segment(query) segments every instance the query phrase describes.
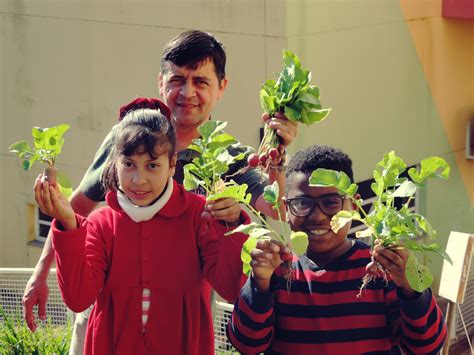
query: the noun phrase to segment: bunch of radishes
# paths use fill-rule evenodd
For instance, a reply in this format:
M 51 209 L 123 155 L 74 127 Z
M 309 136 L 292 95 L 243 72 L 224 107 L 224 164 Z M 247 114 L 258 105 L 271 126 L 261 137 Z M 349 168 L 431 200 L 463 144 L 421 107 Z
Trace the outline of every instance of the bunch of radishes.
M 319 122 L 325 119 L 332 109 L 321 109 L 319 88 L 309 84 L 312 73 L 302 68 L 298 58 L 293 52 L 284 50 L 283 54 L 284 68 L 278 76 L 278 80 L 267 80 L 262 86 L 260 93 L 260 100 L 262 108 L 268 115 L 268 117 L 284 117 L 289 120 L 295 122 L 300 122 L 309 125 Z M 248 165 L 251 167 L 260 167 L 266 170 L 271 166 L 277 166 L 284 163 L 284 155 L 285 149 L 279 137 L 274 129 L 265 124 L 264 127 L 264 135 L 257 153 L 251 154 L 248 158 Z

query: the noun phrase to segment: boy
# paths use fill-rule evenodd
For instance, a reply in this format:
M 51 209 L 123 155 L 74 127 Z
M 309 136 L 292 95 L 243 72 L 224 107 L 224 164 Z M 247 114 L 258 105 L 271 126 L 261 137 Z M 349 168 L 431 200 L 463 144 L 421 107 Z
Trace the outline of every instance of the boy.
M 441 349 L 447 332 L 443 318 L 430 289 L 418 293 L 411 289 L 405 277 L 406 252 L 400 250 L 392 251 L 376 246 L 372 254 L 368 245 L 356 240 L 348 239 L 349 224 L 335 234 L 330 228 L 331 217 L 341 210 L 350 210 L 355 208 L 349 200 L 338 194 L 336 188 L 309 186 L 308 177 L 317 167 L 345 172 L 353 182 L 352 162 L 347 155 L 336 149 L 327 146 L 315 145 L 297 153 L 289 163 L 286 174 L 286 196 L 285 201 L 291 230 L 307 232 L 309 239 L 306 255 L 292 260 L 293 278 L 289 291 L 279 256 L 289 251 L 273 243 L 260 241 L 252 252 L 252 274 L 242 289 L 228 327 L 228 336 L 233 345 L 241 352 L 250 353 L 264 352 L 270 354 L 353 354 L 368 353 L 387 354 L 400 353 L 399 348 L 408 353 L 436 353 Z M 371 254 L 391 275 L 388 283 L 379 278 L 369 284 L 360 298 L 357 297 L 366 266 L 371 260 Z

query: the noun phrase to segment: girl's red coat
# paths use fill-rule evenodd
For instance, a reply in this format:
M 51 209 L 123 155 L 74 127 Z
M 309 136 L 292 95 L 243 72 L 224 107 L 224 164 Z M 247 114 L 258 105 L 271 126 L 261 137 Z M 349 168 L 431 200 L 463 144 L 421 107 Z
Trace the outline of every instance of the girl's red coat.
M 222 297 L 232 301 L 238 296 L 242 277 L 240 251 L 246 236 L 239 234 L 228 237 L 222 236 L 228 229 L 212 219 L 201 218 L 205 199 L 187 192 L 175 182 L 172 197 L 162 210 L 149 221 L 138 223 L 133 222 L 119 207 L 115 193 L 109 192 L 107 196 L 107 206 L 90 215 L 88 219 L 78 216 L 79 229 L 67 232 L 59 231 L 56 221 L 53 225 L 53 244 L 56 252 L 57 274 L 62 296 L 68 307 L 77 312 L 84 310 L 95 301 L 95 305 L 89 320 L 86 339 L 85 354 L 213 354 L 213 330 L 210 309 L 210 283 Z M 141 315 L 143 287 L 151 289 L 151 303 L 146 329 L 143 333 Z

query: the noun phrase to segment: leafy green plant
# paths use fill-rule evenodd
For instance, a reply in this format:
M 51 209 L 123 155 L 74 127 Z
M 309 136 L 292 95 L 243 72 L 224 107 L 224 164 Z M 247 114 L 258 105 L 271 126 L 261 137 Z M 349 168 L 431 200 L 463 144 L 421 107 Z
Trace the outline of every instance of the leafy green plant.
M 407 167 L 404 161 L 391 151 L 377 164 L 373 174 L 375 181 L 371 187 L 376 196 L 371 212 L 366 213 L 362 207 L 362 200 L 354 197 L 359 187 L 355 184 L 351 184 L 349 177 L 343 172 L 324 169 L 316 169 L 311 175 L 309 181 L 310 186 L 336 187 L 340 195 L 350 198 L 359 209 L 351 211 L 341 211 L 331 219 L 331 227 L 335 233 L 350 221 L 355 220 L 359 221 L 366 225 L 367 229 L 356 234 L 357 237 L 370 237 L 371 246 L 374 247 L 375 240 L 380 240 L 382 247 L 389 248 L 401 247 L 416 253 L 434 252 L 450 262 L 450 258 L 437 243 L 427 244 L 423 242 L 424 237 L 431 239 L 435 238 L 436 232 L 425 217 L 409 210 L 409 205 L 417 190 L 424 188 L 428 179 L 435 178 L 448 179 L 450 169 L 445 160 L 439 157 L 431 157 L 421 160 L 420 169 L 411 168 L 407 171 L 410 178 L 400 177 Z M 406 277 L 412 289 L 421 292 L 432 284 L 433 277 L 428 267 L 419 263 L 414 254 L 410 253 L 406 267 Z M 377 270 L 366 269 L 370 272 L 364 278 L 361 290 L 379 274 L 386 277 L 386 271 L 377 263 Z M 395 198 L 402 198 L 407 199 L 401 208 L 395 208 Z
M 46 128 L 34 127 L 32 130 L 32 135 L 34 139 L 34 144 L 31 148 L 28 142 L 24 140 L 16 142 L 10 145 L 9 151 L 17 154 L 22 161 L 22 166 L 25 171 L 30 170 L 33 165 L 37 160 L 47 164 L 43 174 L 48 181 L 52 184 L 57 182 L 63 194 L 67 197 L 71 196 L 72 190 L 71 183 L 65 174 L 58 171 L 55 166 L 56 158 L 61 152 L 64 141 L 63 134 L 71 127 L 65 123 L 54 127 Z
M 263 84 L 260 93 L 260 101 L 263 110 L 272 116 L 278 111 L 284 114 L 290 121 L 303 123 L 309 125 L 322 121 L 327 117 L 331 109 L 322 109 L 320 101 L 320 92 L 318 87 L 310 84 L 311 76 L 311 72 L 302 68 L 298 57 L 290 51 L 284 49 L 283 54 L 284 69 L 279 73 L 277 80 L 270 79 Z M 248 161 L 249 165 L 253 167 L 260 165 L 264 167 L 268 167 L 268 162 L 278 160 L 281 149 L 278 149 L 280 142 L 275 130 L 265 125 L 264 130 L 264 135 L 257 154 L 249 156 Z
M 224 182 L 222 176 L 229 171 L 229 166 L 236 161 L 244 159 L 247 154 L 241 153 L 236 156 L 232 156 L 227 148 L 238 141 L 233 136 L 223 131 L 228 122 L 223 122 L 211 120 L 207 121 L 198 128 L 201 138 L 193 140 L 193 142 L 188 148 L 198 152 L 199 156 L 193 159 L 192 162 L 184 166 L 184 179 L 183 184 L 186 190 L 191 191 L 201 187 L 206 191 L 207 201 L 229 197 L 233 198 L 240 202 L 250 204 L 251 195 L 246 193 L 247 188 L 246 184 L 238 185 L 233 181 Z
M 72 332 L 72 327 L 68 324 L 64 326 L 55 327 L 49 322 L 45 323 L 33 333 L 29 329 L 24 321 L 20 320 L 20 317 L 14 320 L 10 319 L 0 306 L 0 315 L 4 323 L 0 323 L 0 353 L 3 354 L 68 354 L 69 350 Z
M 291 232 L 289 236 L 285 231 L 279 207 L 281 203 L 278 199 L 279 193 L 278 183 L 276 181 L 272 184 L 265 187 L 263 195 L 264 199 L 267 203 L 271 204 L 273 209 L 277 210 L 279 222 L 282 230 L 278 233 L 262 216 L 260 212 L 256 211 L 253 207 L 247 204 L 248 209 L 260 220 L 260 223 L 253 222 L 245 225 L 241 225 L 232 231 L 228 232 L 227 235 L 239 232 L 249 235 L 249 237 L 243 246 L 241 253 L 241 259 L 243 263 L 243 272 L 248 275 L 252 269 L 250 265 L 251 259 L 250 252 L 256 248 L 257 240 L 273 240 L 278 242 L 291 248 L 294 253 L 301 255 L 305 253 L 309 242 L 306 233 L 302 232 Z M 285 260 L 287 269 L 285 275 L 287 278 L 291 277 L 291 258 Z M 287 254 L 282 254 L 282 257 Z

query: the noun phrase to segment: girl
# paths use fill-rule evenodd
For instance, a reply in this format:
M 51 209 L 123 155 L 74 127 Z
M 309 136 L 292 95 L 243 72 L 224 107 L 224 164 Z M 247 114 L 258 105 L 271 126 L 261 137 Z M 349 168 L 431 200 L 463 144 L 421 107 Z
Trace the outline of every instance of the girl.
M 35 184 L 35 197 L 42 211 L 55 218 L 52 225 L 58 280 L 63 299 L 69 308 L 79 313 L 95 302 L 88 324 L 85 348 L 85 354 L 213 354 L 213 333 L 210 306 L 210 285 L 225 299 L 234 300 L 239 293 L 241 274 L 240 250 L 245 240 L 244 234 L 224 238 L 227 228 L 213 219 L 209 212 L 204 211 L 205 200 L 200 196 L 187 192 L 172 179 L 176 163 L 174 130 L 168 118 L 158 110 L 144 108 L 129 112 L 118 127 L 112 150 L 103 173 L 104 186 L 109 190 L 106 197 L 107 206 L 96 211 L 87 218 L 75 214 L 66 198 L 39 176 Z

